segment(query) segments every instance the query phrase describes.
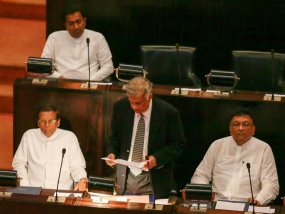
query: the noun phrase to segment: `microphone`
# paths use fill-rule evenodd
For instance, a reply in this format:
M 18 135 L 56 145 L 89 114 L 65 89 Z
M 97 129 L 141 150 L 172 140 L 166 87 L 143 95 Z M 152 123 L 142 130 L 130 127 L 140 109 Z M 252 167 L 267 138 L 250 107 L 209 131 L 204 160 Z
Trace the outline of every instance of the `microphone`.
M 252 200 L 253 212 L 251 213 L 255 214 L 255 211 L 254 206 L 255 206 L 253 194 L 252 185 L 251 177 L 250 172 L 250 163 L 247 163 L 246 165 L 248 170 L 250 183 L 251 192 Z
M 182 81 L 181 73 L 180 62 L 179 49 L 179 45 L 177 42 L 175 45 L 177 56 L 177 61 L 179 76 L 179 95 L 181 95 L 181 86 L 182 88 L 181 84 L 182 85 L 181 81 Z
M 275 86 L 274 88 L 275 83 L 275 79 L 274 68 L 274 49 L 271 49 L 271 66 L 272 80 L 272 95 L 271 100 L 274 101 L 274 94 Z
M 153 186 L 152 178 L 151 171 L 149 168 L 149 164 L 148 159 L 149 161 L 149 156 L 147 156 L 149 155 L 145 156 L 145 158 L 147 161 L 148 168 L 149 170 L 150 184 L 152 189 L 153 195 L 153 204 L 152 209 L 156 209 L 155 196 L 155 192 Z
M 88 51 L 88 68 L 89 72 L 88 85 L 88 89 L 90 89 L 90 60 L 89 51 L 89 47 L 90 39 L 88 38 L 86 38 L 87 47 Z
M 62 150 L 62 157 L 60 169 L 58 179 L 56 191 L 55 201 L 57 202 L 58 200 L 58 195 L 57 195 L 59 183 L 60 177 L 62 166 L 64 156 L 66 152 L 66 150 L 64 147 Z

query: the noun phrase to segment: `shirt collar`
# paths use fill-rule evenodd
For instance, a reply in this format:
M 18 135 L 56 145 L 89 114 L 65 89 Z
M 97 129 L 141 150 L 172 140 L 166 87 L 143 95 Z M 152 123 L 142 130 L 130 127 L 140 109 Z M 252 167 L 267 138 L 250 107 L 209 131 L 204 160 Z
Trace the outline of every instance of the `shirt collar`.
M 145 118 L 150 118 L 152 107 L 152 98 L 151 101 L 150 101 L 148 109 L 144 112 L 142 114 L 143 114 Z M 136 113 L 136 116 L 139 116 L 140 114 Z

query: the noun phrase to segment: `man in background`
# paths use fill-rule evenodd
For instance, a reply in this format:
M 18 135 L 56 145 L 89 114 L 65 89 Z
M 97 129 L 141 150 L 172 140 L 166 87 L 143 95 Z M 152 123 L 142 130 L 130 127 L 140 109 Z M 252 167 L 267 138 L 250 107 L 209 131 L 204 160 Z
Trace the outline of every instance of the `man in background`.
M 104 37 L 101 33 L 86 29 L 86 16 L 84 10 L 78 5 L 70 5 L 63 11 L 63 23 L 66 30 L 57 31 L 49 35 L 41 56 L 43 58 L 50 58 L 54 60 L 54 64 L 56 67 L 56 71 L 49 77 L 58 78 L 80 79 L 89 80 L 88 50 L 89 45 L 90 73 L 90 80 L 96 81 L 100 81 L 112 74 L 114 70 L 113 66 L 112 57 L 109 47 Z

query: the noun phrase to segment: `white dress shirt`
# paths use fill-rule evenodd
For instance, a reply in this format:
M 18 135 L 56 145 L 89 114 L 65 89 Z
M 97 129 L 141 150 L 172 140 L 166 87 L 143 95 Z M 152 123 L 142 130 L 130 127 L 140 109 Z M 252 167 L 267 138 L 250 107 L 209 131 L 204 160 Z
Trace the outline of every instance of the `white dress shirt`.
M 77 38 L 73 38 L 66 30 L 61 31 L 57 31 L 49 35 L 42 53 L 41 58 L 49 58 L 53 59 L 56 66 L 56 70 L 50 77 L 58 78 L 63 75 L 65 78 L 74 79 L 78 79 L 89 80 L 88 54 L 88 50 L 87 45 L 86 38 L 90 39 L 89 47 L 90 65 L 90 80 L 99 81 L 103 80 L 106 77 L 113 73 L 114 69 L 112 60 L 112 56 L 108 45 L 104 37 L 101 33 L 85 29 L 81 37 Z
M 81 178 L 87 178 L 85 167 L 85 161 L 76 136 L 71 132 L 57 128 L 56 132 L 49 138 L 44 135 L 39 128 L 35 129 L 31 129 L 25 132 L 13 159 L 12 165 L 13 169 L 17 171 L 18 177 L 21 177 L 20 184 L 22 186 L 36 186 L 49 189 L 56 189 L 62 157 L 62 149 L 65 148 L 66 150 L 63 160 L 59 184 L 59 189 L 64 189 L 69 190 L 73 189 L 74 182 L 78 182 Z
M 144 115 L 145 125 L 145 132 L 144 141 L 143 154 L 142 161 L 148 153 L 148 146 L 149 128 L 150 120 L 151 116 L 152 104 L 152 100 L 151 100 L 148 108 L 145 112 L 141 113 Z M 137 130 L 138 123 L 141 116 L 141 114 L 135 113 L 134 120 L 133 130 L 132 137 L 130 152 L 128 161 L 130 161 L 132 160 L 132 156 L 134 144 L 136 134 Z
M 279 186 L 277 172 L 274 157 L 270 146 L 264 142 L 258 139 L 253 137 L 247 142 L 241 146 L 237 145 L 232 136 L 230 136 L 217 140 L 212 143 L 199 166 L 197 168 L 191 180 L 191 183 L 202 184 L 207 184 L 212 181 L 213 190 L 216 194 L 215 200 L 220 200 L 247 201 L 248 198 L 251 198 L 251 193 L 249 175 L 246 164 L 250 162 L 250 170 L 252 182 L 253 195 L 262 205 L 266 204 L 275 199 L 279 191 Z

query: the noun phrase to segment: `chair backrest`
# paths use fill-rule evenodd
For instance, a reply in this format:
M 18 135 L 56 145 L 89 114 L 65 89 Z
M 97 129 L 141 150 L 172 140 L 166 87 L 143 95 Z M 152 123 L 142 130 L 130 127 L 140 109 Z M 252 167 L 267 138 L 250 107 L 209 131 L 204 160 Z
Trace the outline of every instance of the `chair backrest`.
M 236 87 L 237 90 L 263 91 L 271 92 L 273 90 L 275 92 L 284 92 L 283 83 L 283 79 L 285 64 L 285 54 L 277 54 L 279 53 L 272 54 L 269 52 L 245 51 L 232 51 L 233 61 L 233 69 L 240 80 Z M 274 82 L 274 90 L 273 87 L 273 80 Z M 273 78 L 273 72 L 274 74 L 274 81 Z
M 186 86 L 201 87 L 201 82 L 197 76 L 193 72 L 193 60 L 195 48 L 189 47 L 179 47 L 179 51 L 176 50 L 175 46 L 141 46 L 141 62 L 143 66 L 145 71 L 148 72 L 146 77 L 155 84 L 174 85 L 179 86 L 180 82 L 178 60 L 180 64 L 181 76 L 181 85 Z

